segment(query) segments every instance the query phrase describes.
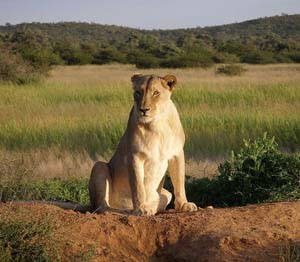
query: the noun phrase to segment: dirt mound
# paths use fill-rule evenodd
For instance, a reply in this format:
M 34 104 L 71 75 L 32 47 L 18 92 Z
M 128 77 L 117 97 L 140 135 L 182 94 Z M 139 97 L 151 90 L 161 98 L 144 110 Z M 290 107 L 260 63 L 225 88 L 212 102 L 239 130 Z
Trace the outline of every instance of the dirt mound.
M 66 257 L 71 258 L 89 246 L 94 246 L 95 261 L 278 261 L 279 255 L 279 247 L 285 245 L 287 241 L 291 243 L 297 243 L 300 238 L 300 202 L 297 201 L 232 208 L 216 209 L 205 209 L 192 213 L 176 213 L 171 211 L 152 217 L 139 217 L 108 213 L 100 215 L 92 214 L 83 214 L 72 211 L 64 210 L 54 206 L 39 204 L 31 204 L 17 203 L 0 205 L 0 217 L 13 216 L 16 208 L 21 208 L 31 212 L 30 219 L 37 219 L 45 212 L 55 225 L 55 236 L 62 244 L 66 252 Z

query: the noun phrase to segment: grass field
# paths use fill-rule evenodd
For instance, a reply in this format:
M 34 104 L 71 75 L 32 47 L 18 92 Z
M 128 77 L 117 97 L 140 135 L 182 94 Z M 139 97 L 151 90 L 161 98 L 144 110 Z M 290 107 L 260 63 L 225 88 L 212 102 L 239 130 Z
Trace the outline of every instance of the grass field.
M 43 82 L 34 85 L 16 86 L 9 84 L 0 84 L 0 142 L 1 154 L 8 158 L 12 157 L 19 153 L 46 166 L 54 171 L 65 162 L 71 162 L 64 171 L 70 173 L 83 164 L 89 170 L 92 160 L 98 157 L 109 158 L 116 146 L 125 128 L 132 101 L 130 77 L 137 69 L 132 66 L 109 65 L 105 66 L 59 67 L 52 71 L 50 77 Z M 155 70 L 137 70 L 142 73 L 173 74 L 177 76 L 179 83 L 173 95 L 173 99 L 177 106 L 186 134 L 186 143 L 185 150 L 188 161 L 193 162 L 191 172 L 197 172 L 196 167 L 209 168 L 211 159 L 214 162 L 224 158 L 229 154 L 231 149 L 238 149 L 242 143 L 243 139 L 254 138 L 265 132 L 275 136 L 282 149 L 291 152 L 299 151 L 300 145 L 300 65 L 269 65 L 265 66 L 247 66 L 248 71 L 241 77 L 215 76 L 215 69 Z M 76 162 L 76 168 L 71 165 Z

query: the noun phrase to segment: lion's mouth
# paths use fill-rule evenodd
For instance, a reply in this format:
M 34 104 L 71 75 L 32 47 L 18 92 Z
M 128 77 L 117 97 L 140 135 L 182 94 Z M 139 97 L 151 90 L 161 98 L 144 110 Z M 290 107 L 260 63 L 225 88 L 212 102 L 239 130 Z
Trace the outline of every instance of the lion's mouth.
M 141 119 L 146 119 L 150 117 L 149 115 L 142 115 L 142 114 L 138 117 Z
M 142 123 L 148 123 L 152 121 L 152 117 L 149 115 L 142 115 L 142 114 L 138 117 L 138 121 Z

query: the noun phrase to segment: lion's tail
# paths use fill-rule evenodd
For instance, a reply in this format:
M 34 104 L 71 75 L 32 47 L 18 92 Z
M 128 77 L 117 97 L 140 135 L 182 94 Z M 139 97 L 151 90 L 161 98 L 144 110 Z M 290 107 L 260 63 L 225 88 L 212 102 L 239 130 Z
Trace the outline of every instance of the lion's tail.
M 91 210 L 91 207 L 89 205 L 77 204 L 69 202 L 50 201 L 49 201 L 41 201 L 42 203 L 44 202 L 46 204 L 57 206 L 64 209 L 71 210 L 83 213 L 92 211 Z
M 89 205 L 77 204 L 69 202 L 50 201 L 32 200 L 28 200 L 30 201 L 8 201 L 11 203 L 23 203 L 42 204 L 53 205 L 67 210 L 71 210 L 83 213 L 87 212 L 91 212 L 91 208 Z

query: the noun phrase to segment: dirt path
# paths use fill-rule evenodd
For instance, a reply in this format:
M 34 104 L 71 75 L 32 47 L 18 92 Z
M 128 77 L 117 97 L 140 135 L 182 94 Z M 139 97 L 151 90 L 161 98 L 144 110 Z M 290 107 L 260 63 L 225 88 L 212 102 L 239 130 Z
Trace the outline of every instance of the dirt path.
M 278 261 L 279 255 L 279 247 L 284 245 L 288 241 L 296 244 L 300 239 L 300 201 L 280 203 L 221 209 L 205 209 L 192 213 L 177 213 L 170 211 L 166 213 L 151 217 L 135 217 L 109 213 L 100 215 L 92 214 L 83 214 L 64 210 L 53 206 L 37 204 L 0 204 L 0 216 L 14 216 L 14 208 L 21 208 L 31 211 L 27 213 L 34 214 L 29 219 L 34 219 L 46 212 L 51 220 L 55 223 L 55 236 L 64 246 L 68 257 L 74 256 L 89 246 L 94 246 L 96 257 L 95 261 Z

